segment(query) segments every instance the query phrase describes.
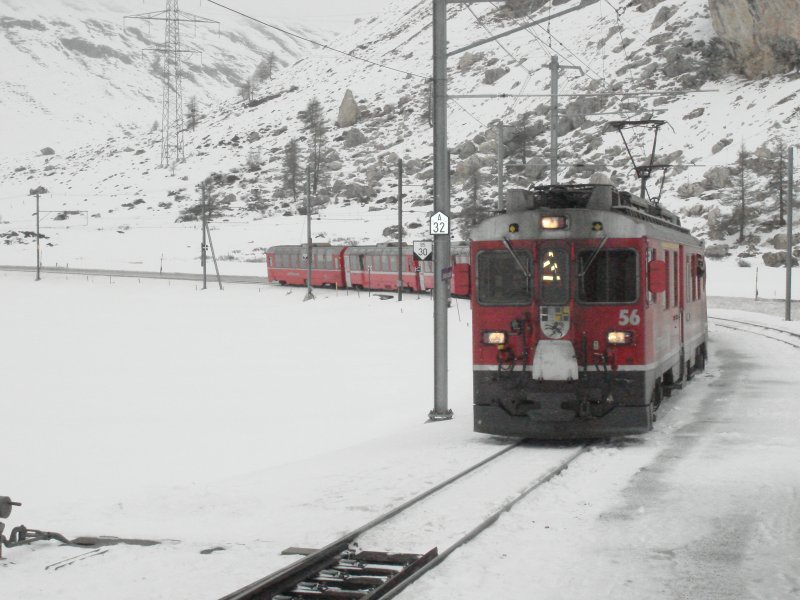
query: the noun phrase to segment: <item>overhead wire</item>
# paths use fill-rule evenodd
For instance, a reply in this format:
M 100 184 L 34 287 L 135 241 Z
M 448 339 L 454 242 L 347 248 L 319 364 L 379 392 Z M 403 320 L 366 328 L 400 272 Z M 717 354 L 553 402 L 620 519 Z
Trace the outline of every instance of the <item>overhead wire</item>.
M 615 11 L 617 22 L 619 27 L 617 31 L 620 40 L 620 44 L 628 64 L 632 63 L 631 62 L 630 54 L 628 53 L 626 44 L 622 34 L 623 29 L 627 24 L 622 20 L 622 16 L 627 9 L 625 5 L 621 10 L 611 4 L 609 0 L 603 0 Z M 643 156 L 646 156 L 647 150 L 641 135 L 640 134 L 635 142 L 639 145 Z M 632 86 L 636 85 L 631 70 L 627 69 L 627 76 Z M 631 110 L 628 119 L 633 115 L 635 111 Z M 665 177 L 665 172 L 661 177 Z
M 350 52 L 344 51 L 329 45 L 292 32 L 280 27 L 271 24 L 220 3 L 214 0 L 207 0 L 211 3 L 224 9 L 265 26 L 324 49 L 333 51 L 354 60 L 358 60 L 380 68 L 427 80 L 431 79 L 429 77 L 417 74 L 382 63 L 354 55 Z
M 522 88 L 523 92 L 534 75 L 534 72 L 526 67 L 523 62 L 510 52 L 499 40 L 495 40 L 499 47 L 505 51 L 510 56 L 512 60 L 520 66 L 528 75 Z M 493 34 L 489 28 L 485 25 L 474 11 L 471 6 L 466 5 L 466 7 L 478 24 L 491 36 L 493 36 Z M 519 101 L 521 97 L 516 97 L 513 102 L 507 113 L 513 113 L 514 109 Z M 491 2 L 492 6 L 496 8 L 495 3 Z

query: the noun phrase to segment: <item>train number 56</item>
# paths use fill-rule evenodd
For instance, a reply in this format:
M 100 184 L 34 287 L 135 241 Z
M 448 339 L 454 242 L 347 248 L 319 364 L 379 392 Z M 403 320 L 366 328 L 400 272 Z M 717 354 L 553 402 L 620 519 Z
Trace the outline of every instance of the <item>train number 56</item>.
M 622 326 L 632 325 L 633 326 L 638 326 L 640 323 L 640 317 L 637 309 L 621 309 L 619 315 L 619 325 Z

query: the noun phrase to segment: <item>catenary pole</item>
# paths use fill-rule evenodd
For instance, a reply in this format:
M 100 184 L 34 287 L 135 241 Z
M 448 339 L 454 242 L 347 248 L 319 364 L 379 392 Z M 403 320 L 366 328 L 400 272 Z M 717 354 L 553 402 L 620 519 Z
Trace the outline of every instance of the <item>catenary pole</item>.
M 504 125 L 502 121 L 499 121 L 497 128 L 497 161 L 498 183 L 498 196 L 497 207 L 499 211 L 503 211 L 505 209 L 503 180 L 504 178 L 504 171 L 503 167 L 504 159 Z
M 558 177 L 557 166 L 558 140 L 557 132 L 558 122 L 558 74 L 559 65 L 557 56 L 553 55 L 549 64 L 551 72 L 551 87 L 550 91 L 551 95 L 550 106 L 550 181 L 551 185 L 556 185 Z
M 41 263 L 40 252 L 40 193 L 37 188 L 36 195 L 36 277 L 35 281 L 40 281 L 40 267 Z
M 557 159 L 558 151 L 558 97 L 559 69 L 577 69 L 583 74 L 583 70 L 579 67 L 568 65 L 560 65 L 558 59 L 558 55 L 552 55 L 550 63 L 543 66 L 550 69 L 551 73 L 550 96 L 550 181 L 551 185 L 557 185 L 558 181 Z
M 398 301 L 402 301 L 403 287 L 403 202 L 403 160 L 399 158 L 398 163 Z
M 786 212 L 787 228 L 787 243 L 785 260 L 786 270 L 785 314 L 785 320 L 791 321 L 791 299 L 792 265 L 793 233 L 792 220 L 793 222 L 793 190 L 794 174 L 793 159 L 794 149 L 791 145 L 788 150 L 788 171 L 787 194 L 787 208 Z
M 443 214 L 449 218 L 450 214 L 449 168 L 447 140 L 447 0 L 433 0 L 433 109 L 432 113 L 433 129 L 434 195 L 434 212 Z M 429 414 L 429 420 L 443 420 L 452 418 L 452 412 L 448 407 L 448 353 L 447 340 L 448 332 L 447 311 L 449 286 L 444 279 L 444 271 L 450 264 L 450 234 L 434 235 L 434 408 Z
M 202 197 L 201 203 L 202 219 L 202 233 L 201 256 L 201 262 L 203 274 L 203 290 L 207 289 L 207 259 L 206 250 L 207 246 L 206 239 L 207 222 L 206 213 L 206 187 L 204 181 L 201 187 Z
M 307 233 L 307 292 L 303 300 L 305 301 L 315 299 L 312 289 L 312 259 L 313 261 L 312 250 L 311 223 L 311 203 L 310 199 L 311 189 L 311 183 L 310 179 L 311 171 L 309 164 L 306 169 L 306 199 Z
M 29 190 L 29 196 L 35 196 L 36 200 L 36 274 L 35 281 L 40 281 L 41 263 L 40 238 L 40 195 L 49 191 L 41 185 L 37 187 Z

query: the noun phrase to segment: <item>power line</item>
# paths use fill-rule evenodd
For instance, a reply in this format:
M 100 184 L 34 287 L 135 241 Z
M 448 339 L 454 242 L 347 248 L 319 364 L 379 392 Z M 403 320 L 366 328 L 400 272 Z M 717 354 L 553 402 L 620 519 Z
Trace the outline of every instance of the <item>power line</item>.
M 530 74 L 532 72 L 524 66 L 521 61 L 514 56 L 499 40 L 496 39 L 494 40 L 501 49 L 515 62 L 521 66 L 524 70 Z M 480 19 L 476 14 L 470 5 L 466 5 L 467 10 L 470 12 L 476 21 L 490 36 L 494 37 L 491 31 Z
M 554 35 L 550 32 L 550 20 L 546 30 L 543 25 L 536 23 L 535 25 L 547 33 L 548 37 L 556 41 L 556 43 L 560 45 L 589 71 L 594 73 L 599 76 L 599 73 L 596 71 L 584 61 L 574 52 Z M 556 54 L 570 66 L 576 66 L 566 57 L 553 48 L 550 42 L 548 51 Z M 528 27 L 525 27 L 525 31 L 528 33 L 537 41 L 542 45 L 543 41 Z M 511 20 L 520 25 L 521 20 L 511 17 Z M 496 3 L 492 3 L 493 7 L 497 8 Z M 552 2 L 549 10 L 552 11 Z
M 331 46 L 286 30 L 224 5 L 214 0 L 208 0 L 209 2 L 222 8 L 270 28 L 325 49 L 341 54 L 349 58 L 367 63 L 377 67 L 408 75 L 426 80 L 431 78 L 393 67 L 364 58 L 356 56 L 350 53 Z
M 459 102 L 454 98 L 447 98 L 452 102 L 457 105 L 460 109 L 466 113 L 483 127 L 488 128 L 482 121 L 467 109 Z

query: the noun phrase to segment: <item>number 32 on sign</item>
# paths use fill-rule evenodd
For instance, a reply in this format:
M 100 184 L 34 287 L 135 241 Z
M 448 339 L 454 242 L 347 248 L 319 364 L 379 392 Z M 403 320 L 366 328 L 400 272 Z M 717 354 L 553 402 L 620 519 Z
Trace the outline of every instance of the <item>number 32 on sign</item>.
M 430 235 L 438 235 L 449 234 L 449 219 L 443 212 L 437 212 L 431 217 L 430 224 Z

